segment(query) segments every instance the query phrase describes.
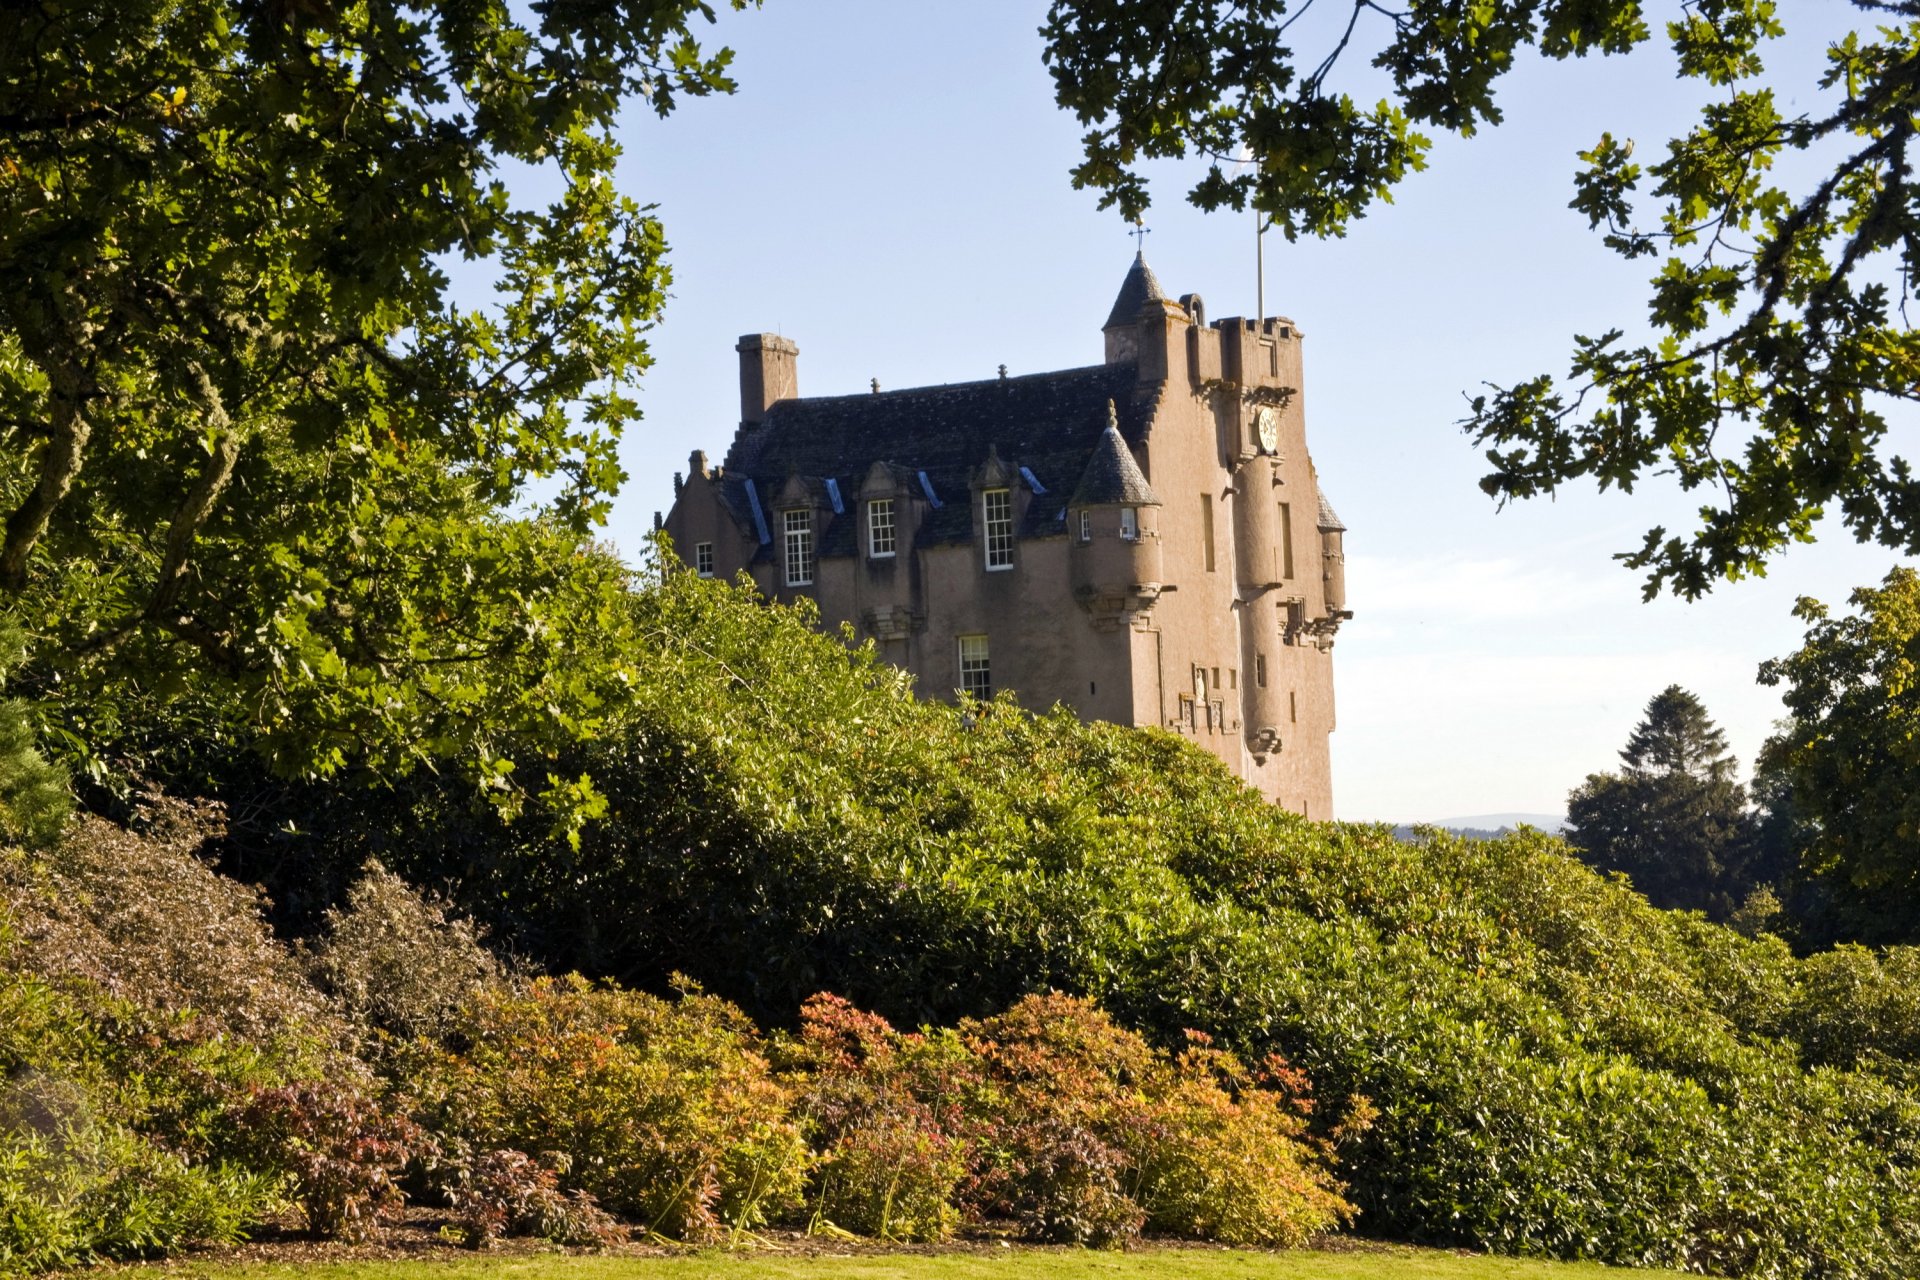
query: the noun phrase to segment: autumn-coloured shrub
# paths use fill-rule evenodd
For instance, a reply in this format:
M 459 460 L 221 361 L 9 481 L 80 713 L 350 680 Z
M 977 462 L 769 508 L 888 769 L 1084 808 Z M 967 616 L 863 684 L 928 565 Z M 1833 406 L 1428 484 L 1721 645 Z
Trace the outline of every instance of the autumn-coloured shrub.
M 256 1091 L 240 1111 L 255 1165 L 284 1170 L 293 1180 L 293 1193 L 313 1234 L 356 1243 L 373 1237 L 383 1219 L 405 1203 L 396 1177 L 426 1144 L 421 1128 L 350 1082 L 304 1082 Z
M 1251 1072 L 1232 1055 L 1212 1047 L 1206 1036 L 1189 1032 L 1190 1047 L 1158 1069 L 1148 1087 L 1148 1121 L 1134 1129 L 1127 1141 L 1137 1165 L 1133 1183 L 1153 1229 L 1166 1233 L 1239 1245 L 1292 1247 L 1351 1218 L 1353 1211 L 1328 1173 L 1330 1152 L 1307 1132 L 1313 1101 L 1305 1074 L 1274 1057 Z M 1343 1123 L 1346 1133 L 1365 1128 L 1371 1107 L 1362 1100 L 1351 1106 Z
M 798 1206 L 811 1159 L 785 1087 L 772 1076 L 753 1025 L 730 1004 L 694 992 L 674 1002 L 573 978 L 482 990 L 461 1012 L 450 1031 L 460 1049 L 429 1055 L 419 1065 L 422 1112 L 437 1131 L 474 1147 L 563 1153 L 560 1187 L 586 1191 L 609 1209 L 654 1232 L 689 1240 L 711 1240 L 727 1229 L 750 1228 Z
M 496 1149 L 464 1154 L 452 1161 L 443 1160 L 440 1179 L 453 1214 L 454 1235 L 469 1248 L 485 1248 L 503 1236 L 530 1236 L 565 1245 L 609 1245 L 625 1239 L 627 1234 L 588 1192 L 561 1190 L 559 1169 L 571 1163 L 561 1156 L 546 1161 L 512 1149 Z
M 838 1226 L 888 1241 L 940 1241 L 959 1224 L 956 1190 L 968 1173 L 969 1144 L 960 1134 L 961 1092 L 977 1086 L 976 1064 L 953 1035 L 898 1034 L 885 1020 L 860 1011 L 839 997 L 820 994 L 803 1004 L 800 1036 L 783 1057 L 804 1082 L 799 1091 L 799 1110 L 809 1119 L 822 1158 L 815 1178 L 817 1214 Z
M 960 1023 L 959 1038 L 978 1060 L 986 1087 L 971 1099 L 967 1120 L 974 1142 L 984 1156 L 973 1208 L 1015 1217 L 1029 1236 L 1044 1240 L 1101 1245 L 1124 1242 L 1138 1233 L 1147 1216 L 1126 1185 L 1131 1162 L 1126 1138 L 1147 1119 L 1143 1092 L 1156 1062 L 1150 1046 L 1085 1001 L 1055 993 L 1026 997 L 1001 1014 Z
M 1307 1133 L 1308 1093 L 1305 1076 L 1276 1061 L 1257 1074 L 1198 1038 L 1177 1058 L 1158 1051 L 1085 1001 L 1058 994 L 1028 996 L 1003 1013 L 944 1031 L 904 1032 L 834 996 L 815 996 L 803 1006 L 801 1032 L 783 1055 L 824 1155 L 816 1183 L 819 1211 L 840 1226 L 897 1239 L 940 1239 L 960 1217 L 1013 1219 L 1032 1238 L 1100 1245 L 1123 1243 L 1150 1223 L 1162 1232 L 1243 1243 L 1296 1242 L 1351 1215 L 1330 1172 L 1331 1152 Z
M 480 987 L 499 978 L 500 966 L 483 945 L 471 921 L 450 916 L 444 905 L 425 896 L 377 862 L 371 862 L 350 889 L 344 908 L 330 908 L 324 915 L 325 934 L 308 949 L 313 976 L 355 1027 L 407 1040 L 443 1035 L 457 1011 Z

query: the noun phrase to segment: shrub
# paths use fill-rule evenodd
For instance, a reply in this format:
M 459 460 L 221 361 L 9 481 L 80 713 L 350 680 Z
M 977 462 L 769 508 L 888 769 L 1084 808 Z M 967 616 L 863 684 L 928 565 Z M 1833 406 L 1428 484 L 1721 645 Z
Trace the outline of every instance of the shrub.
M 278 1200 L 275 1179 L 230 1165 L 197 1166 L 163 1150 L 124 1127 L 90 1121 L 49 1133 L 11 1129 L 0 1135 L 0 1274 L 23 1274 L 108 1260 L 157 1256 L 188 1245 L 236 1244 L 250 1227 L 262 1220 Z
M 1146 1213 L 1128 1193 L 1124 1176 L 1131 1165 L 1126 1136 L 1145 1118 L 1141 1091 L 1156 1061 L 1147 1043 L 1083 1001 L 1056 994 L 1028 996 L 1003 1013 L 959 1025 L 960 1039 L 977 1059 L 988 1089 L 971 1100 L 969 1125 L 988 1160 L 976 1193 L 976 1210 L 1010 1213 L 1028 1235 L 1042 1240 L 1099 1245 L 1123 1242 L 1140 1232 Z
M 969 1174 L 970 1145 L 959 1133 L 959 1092 L 975 1086 L 975 1064 L 953 1035 L 900 1035 L 884 1020 L 858 1010 L 841 998 L 821 993 L 802 1005 L 800 1041 L 788 1046 L 784 1065 L 799 1074 L 797 1106 L 812 1126 L 823 1159 L 816 1171 L 816 1211 L 835 1225 L 888 1241 L 941 1241 L 951 1234 L 961 1218 L 954 1199 L 959 1185 Z
M 1084 1001 L 1057 994 L 1026 997 L 1001 1014 L 944 1032 L 901 1033 L 836 996 L 815 996 L 803 1006 L 801 1031 L 787 1062 L 805 1073 L 799 1096 L 828 1153 L 818 1181 L 821 1210 L 843 1226 L 898 1238 L 940 1239 L 958 1215 L 1015 1217 L 1026 1234 L 1039 1239 L 1101 1245 L 1126 1242 L 1150 1220 L 1165 1232 L 1246 1243 L 1295 1242 L 1350 1215 L 1328 1171 L 1328 1151 L 1307 1138 L 1305 1076 L 1278 1066 L 1257 1079 L 1229 1055 L 1197 1045 L 1173 1060 Z
M 309 950 L 312 974 L 353 1024 L 407 1040 L 444 1035 L 458 1009 L 482 986 L 500 978 L 499 965 L 483 945 L 470 920 L 449 917 L 445 905 L 428 899 L 377 862 L 371 862 L 350 889 L 344 909 L 330 908 L 324 915 L 325 934 Z
M 1856 945 L 1847 944 L 1803 960 L 1798 967 L 1800 980 L 1787 1021 L 1786 1032 L 1798 1039 L 1809 1063 L 1851 1068 L 1870 1055 L 1909 1061 L 1920 1059 L 1920 947 L 1892 947 L 1877 953 Z
M 344 1082 L 306 1082 L 256 1091 L 240 1112 L 257 1165 L 284 1170 L 294 1182 L 294 1197 L 302 1209 L 310 1231 L 323 1237 L 356 1243 L 376 1235 L 381 1219 L 399 1209 L 405 1201 L 396 1176 L 422 1149 L 423 1132 L 407 1118 L 388 1109 L 361 1088 Z
M 1250 1064 L 1278 1051 L 1309 1072 L 1324 1097 L 1370 1096 L 1379 1120 L 1342 1168 L 1362 1230 L 1429 1243 L 1784 1276 L 1906 1277 L 1920 1272 L 1920 1123 L 1901 1013 L 1867 990 L 1881 981 L 1804 967 L 1781 945 L 1666 912 L 1571 860 L 1560 842 L 1535 832 L 1478 842 L 1432 833 L 1406 844 L 1386 829 L 1306 822 L 1265 804 L 1205 752 L 1169 734 L 1024 714 L 1004 700 L 973 716 L 913 697 L 910 682 L 866 651 L 812 633 L 808 615 L 684 573 L 632 598 L 635 680 L 622 723 L 553 767 L 558 778 L 590 772 L 611 810 L 574 845 L 528 824 L 486 826 L 450 796 L 384 835 L 388 865 L 422 883 L 458 876 L 457 900 L 545 961 L 652 986 L 682 968 L 766 1021 L 785 1021 L 809 994 L 827 987 L 903 1026 L 984 1016 L 1047 986 L 1084 994 L 1162 1046 L 1195 1027 Z M 1843 977 L 1860 1013 L 1837 1017 L 1815 991 Z M 980 1202 L 971 1172 L 954 1190 L 962 1208 Z
M 1129 1143 L 1138 1170 L 1133 1180 L 1151 1227 L 1166 1233 L 1239 1245 L 1293 1247 L 1352 1218 L 1353 1211 L 1328 1173 L 1331 1152 L 1308 1136 L 1307 1118 L 1313 1106 L 1304 1074 L 1271 1057 L 1258 1074 L 1249 1071 L 1232 1055 L 1210 1047 L 1206 1037 L 1192 1032 L 1193 1045 L 1157 1072 L 1148 1089 L 1147 1121 L 1134 1129 Z M 1355 1105 L 1346 1123 L 1350 1132 L 1364 1129 L 1370 1106 Z
M 421 1106 L 438 1131 L 475 1147 L 558 1152 L 565 1158 L 558 1185 L 589 1193 L 607 1208 L 637 1220 L 647 1230 L 690 1240 L 711 1240 L 727 1228 L 749 1228 L 799 1204 L 810 1158 L 804 1138 L 789 1113 L 789 1093 L 772 1075 L 751 1022 L 720 1000 L 694 993 L 674 1002 L 572 978 L 483 991 L 463 1009 L 452 1030 L 463 1050 L 432 1055 L 421 1064 Z
M 44 857 L 0 856 L 0 888 L 14 925 L 12 965 L 63 979 L 78 978 L 165 1019 L 190 1010 L 211 1021 L 213 1028 L 241 1041 L 290 1054 L 316 1073 L 323 1069 L 322 1045 L 340 1039 L 343 1031 L 288 949 L 273 937 L 263 918 L 260 894 L 220 875 L 195 854 L 221 827 L 218 809 L 149 796 L 136 831 L 90 816 L 74 821 L 59 844 Z
M 561 1191 L 559 1171 L 552 1164 L 511 1149 L 496 1149 L 465 1156 L 442 1169 L 441 1176 L 453 1216 L 454 1235 L 469 1248 L 484 1248 L 503 1235 L 532 1236 L 565 1245 L 608 1245 L 625 1240 L 626 1232 L 586 1191 Z
M 144 1011 L 71 976 L 54 985 L 41 976 L 0 966 L 0 1228 L 0 1272 L 35 1270 L 164 1252 L 189 1243 L 231 1243 L 277 1204 L 278 1181 L 269 1174 L 210 1155 L 207 1145 L 231 1128 L 220 1114 L 233 1083 L 255 1065 L 254 1057 L 197 1026 L 157 1022 Z

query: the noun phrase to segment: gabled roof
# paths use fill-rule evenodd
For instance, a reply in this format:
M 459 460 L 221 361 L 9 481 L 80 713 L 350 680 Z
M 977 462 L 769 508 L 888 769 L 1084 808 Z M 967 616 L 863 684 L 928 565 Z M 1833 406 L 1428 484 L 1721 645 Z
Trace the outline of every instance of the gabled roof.
M 1066 500 L 1113 421 L 1124 444 L 1142 445 L 1155 407 L 1154 387 L 1142 394 L 1133 364 L 1101 365 L 1049 373 L 869 394 L 784 400 L 770 407 L 763 423 L 741 429 L 726 457 L 721 488 L 728 506 L 745 529 L 754 527 L 746 483 L 753 479 L 763 513 L 791 476 L 837 478 L 842 495 L 853 496 L 875 463 L 887 463 L 906 481 L 905 496 L 921 495 L 920 473 L 942 505 L 924 513 L 918 545 L 968 541 L 972 536 L 971 484 L 991 454 L 999 456 L 1013 484 L 1034 489 L 1019 469 L 1024 467 L 1046 492 L 1032 492 L 1019 533 L 1022 537 L 1062 535 Z M 822 556 L 856 553 L 856 521 L 832 520 L 817 548 Z
M 1110 425 L 1089 459 L 1071 499 L 1071 506 L 1123 505 L 1140 506 L 1161 504 L 1122 438 L 1117 426 Z
M 1103 329 L 1110 329 L 1117 326 L 1130 327 L 1137 322 L 1142 307 L 1150 300 L 1167 300 L 1165 295 L 1152 271 L 1145 262 L 1143 253 L 1137 253 Z

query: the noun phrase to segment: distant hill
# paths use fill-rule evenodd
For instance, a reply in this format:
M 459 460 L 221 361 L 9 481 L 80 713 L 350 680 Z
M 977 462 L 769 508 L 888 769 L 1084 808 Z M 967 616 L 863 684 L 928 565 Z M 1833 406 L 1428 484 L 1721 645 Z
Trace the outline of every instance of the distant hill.
M 1472 838 L 1488 838 L 1515 830 L 1522 824 L 1551 833 L 1559 833 L 1568 824 L 1564 815 L 1520 813 L 1495 813 L 1445 819 L 1415 824 L 1400 824 L 1395 826 L 1395 835 L 1404 840 L 1411 838 L 1415 825 L 1438 827 Z

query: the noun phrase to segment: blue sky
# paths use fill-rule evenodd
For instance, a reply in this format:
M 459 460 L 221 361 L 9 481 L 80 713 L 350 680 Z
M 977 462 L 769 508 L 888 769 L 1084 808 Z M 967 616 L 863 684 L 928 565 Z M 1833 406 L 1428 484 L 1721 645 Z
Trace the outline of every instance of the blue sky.
M 1758 662 L 1792 649 L 1802 633 L 1788 611 L 1803 593 L 1835 603 L 1897 562 L 1885 549 L 1859 547 L 1835 524 L 1758 580 L 1724 585 L 1702 603 L 1640 602 L 1638 578 L 1610 560 L 1656 522 L 1685 527 L 1697 503 L 1652 484 L 1629 497 L 1581 490 L 1497 512 L 1476 486 L 1484 463 L 1455 425 L 1477 385 L 1564 371 L 1572 335 L 1636 324 L 1644 313 L 1646 264 L 1622 264 L 1567 206 L 1575 155 L 1609 129 L 1654 154 L 1697 98 L 1658 48 L 1625 60 L 1521 64 L 1499 93 L 1510 120 L 1470 141 L 1438 139 L 1432 164 L 1343 240 L 1293 245 L 1267 238 L 1267 311 L 1292 317 L 1305 332 L 1308 433 L 1324 487 L 1347 524 L 1351 607 L 1335 652 L 1340 726 L 1334 738 L 1336 812 L 1347 819 L 1422 820 L 1501 811 L 1556 813 L 1586 773 L 1609 767 L 1649 697 L 1671 682 L 1692 688 L 1726 729 L 1744 766 L 1780 711 L 1777 694 L 1754 683 Z M 635 115 L 623 130 L 622 188 L 660 207 L 676 282 L 622 454 L 629 476 L 608 532 L 623 549 L 638 546 L 693 448 L 724 454 L 737 417 L 736 337 L 776 330 L 797 341 L 802 395 L 969 380 L 1099 362 L 1103 321 L 1134 250 L 1124 223 L 1068 182 L 1081 130 L 1054 106 L 1037 33 L 1046 5 L 1016 0 L 961 5 L 872 0 L 771 0 L 763 11 L 723 16 L 714 38 L 736 48 L 737 96 L 687 103 L 665 122 Z M 1200 292 L 1212 318 L 1253 313 L 1255 284 L 1251 215 L 1198 214 L 1181 199 L 1192 168 L 1157 172 L 1146 255 L 1170 293 Z M 1784 98 L 1810 108 L 1820 42 L 1800 36 L 1775 55 Z M 1819 0 L 1782 5 L 1789 32 L 1837 30 L 1851 6 Z M 1357 59 L 1344 84 L 1367 101 L 1380 91 Z

